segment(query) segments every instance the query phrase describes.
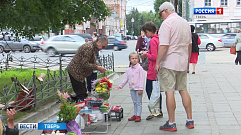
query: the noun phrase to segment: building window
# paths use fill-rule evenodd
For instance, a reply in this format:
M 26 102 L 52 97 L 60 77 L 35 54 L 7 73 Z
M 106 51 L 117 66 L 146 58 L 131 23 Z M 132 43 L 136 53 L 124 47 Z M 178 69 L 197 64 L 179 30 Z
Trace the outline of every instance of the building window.
M 211 6 L 211 0 L 205 0 L 205 1 L 204 5 L 207 6 Z
M 241 0 L 237 0 L 237 6 L 241 6 Z
M 221 0 L 221 5 L 222 7 L 226 7 L 227 5 L 227 0 Z

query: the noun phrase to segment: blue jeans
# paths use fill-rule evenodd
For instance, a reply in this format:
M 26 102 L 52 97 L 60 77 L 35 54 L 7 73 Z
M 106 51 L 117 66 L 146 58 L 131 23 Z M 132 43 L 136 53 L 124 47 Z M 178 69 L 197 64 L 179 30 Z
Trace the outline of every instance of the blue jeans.
M 139 95 L 138 92 L 138 90 L 130 90 L 131 95 L 134 106 L 134 115 L 139 116 L 141 116 L 142 108 L 142 95 L 144 94 Z
M 149 101 L 151 96 L 152 93 L 153 85 L 152 85 L 154 80 L 151 80 L 147 79 L 146 82 L 146 91 Z M 160 103 L 159 108 L 160 106 L 160 111 L 162 111 L 162 95 L 160 91 Z

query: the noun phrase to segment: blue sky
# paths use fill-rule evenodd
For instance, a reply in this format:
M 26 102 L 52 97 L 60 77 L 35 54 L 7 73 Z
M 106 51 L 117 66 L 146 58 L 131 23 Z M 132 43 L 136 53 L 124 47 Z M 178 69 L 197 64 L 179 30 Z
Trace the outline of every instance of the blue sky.
M 127 12 L 125 13 L 129 14 L 129 13 L 133 7 L 137 8 L 139 12 L 145 11 L 149 12 L 151 9 L 154 13 L 154 1 L 156 0 L 127 0 L 128 2 L 127 1 L 127 6 L 126 8 Z

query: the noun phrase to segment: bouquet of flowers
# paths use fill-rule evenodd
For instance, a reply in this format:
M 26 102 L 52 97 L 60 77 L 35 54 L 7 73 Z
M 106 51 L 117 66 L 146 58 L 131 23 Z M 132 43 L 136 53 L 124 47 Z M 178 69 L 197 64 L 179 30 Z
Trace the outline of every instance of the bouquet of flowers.
M 93 89 L 95 89 L 95 93 L 93 94 L 96 98 L 100 98 L 104 100 L 108 100 L 110 96 L 110 91 L 112 88 L 112 86 L 113 82 L 106 77 L 104 77 L 104 78 L 93 81 L 92 86 Z

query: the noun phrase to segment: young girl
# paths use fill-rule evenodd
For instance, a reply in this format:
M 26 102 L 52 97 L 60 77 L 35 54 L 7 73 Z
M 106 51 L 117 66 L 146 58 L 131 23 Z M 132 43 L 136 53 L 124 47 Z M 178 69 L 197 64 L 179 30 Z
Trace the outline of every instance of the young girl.
M 142 67 L 140 66 L 139 61 L 139 55 L 136 53 L 134 52 L 129 55 L 130 66 L 126 73 L 125 77 L 123 81 L 120 85 L 115 87 L 114 90 L 122 89 L 126 84 L 128 82 L 130 90 L 130 93 L 133 101 L 134 107 L 134 115 L 130 118 L 127 119 L 130 121 L 140 122 L 141 121 L 142 103 L 142 95 L 144 87 L 144 79 L 145 81 L 144 75 L 144 71 Z

